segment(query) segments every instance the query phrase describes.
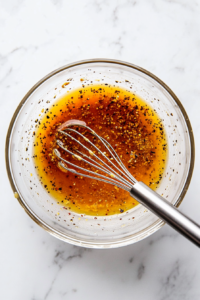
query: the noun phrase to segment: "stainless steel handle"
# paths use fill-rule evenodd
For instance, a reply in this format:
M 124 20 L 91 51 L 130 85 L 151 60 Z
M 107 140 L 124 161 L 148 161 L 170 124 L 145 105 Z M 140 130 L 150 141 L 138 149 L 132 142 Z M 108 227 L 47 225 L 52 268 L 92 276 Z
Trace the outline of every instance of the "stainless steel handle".
M 186 216 L 177 209 L 174 205 L 167 201 L 142 182 L 137 182 L 132 188 L 130 192 L 131 196 L 150 210 L 176 230 L 187 238 L 196 245 L 200 248 L 200 226 L 195 222 Z

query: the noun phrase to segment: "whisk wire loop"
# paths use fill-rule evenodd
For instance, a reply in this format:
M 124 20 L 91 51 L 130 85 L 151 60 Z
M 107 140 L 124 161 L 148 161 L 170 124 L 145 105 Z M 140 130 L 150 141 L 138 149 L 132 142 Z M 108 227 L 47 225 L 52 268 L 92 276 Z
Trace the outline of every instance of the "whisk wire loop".
M 81 176 L 106 182 L 117 186 L 128 191 L 132 188 L 132 186 L 137 182 L 135 179 L 125 167 L 118 155 L 114 149 L 108 141 L 101 137 L 88 126 L 73 122 L 73 124 L 68 124 L 66 128 L 59 130 L 59 133 L 71 139 L 85 150 L 91 155 L 89 156 L 75 148 L 71 151 L 64 145 L 62 141 L 58 140 L 56 142 L 59 147 L 66 152 L 79 160 L 96 169 L 96 172 L 82 167 L 77 164 L 74 164 L 67 160 L 62 157 L 58 149 L 54 149 L 54 153 L 60 161 L 59 164 L 64 169 Z M 97 138 L 103 145 L 108 152 L 109 153 L 103 152 L 93 143 L 80 132 L 69 127 L 73 126 L 84 128 L 91 134 Z M 100 155 L 105 159 L 103 160 L 86 146 L 77 139 L 69 133 L 75 133 L 92 146 L 97 152 Z M 85 173 L 81 173 L 67 167 L 68 164 L 83 171 L 91 174 L 95 176 L 86 175 Z M 111 177 L 108 177 L 98 173 L 98 171 L 103 172 Z M 111 160 L 112 158 L 117 164 L 117 165 Z M 91 158 L 90 156 L 94 157 L 95 159 Z M 106 164 L 105 160 L 108 162 Z M 79 155 L 75 154 L 78 153 Z M 110 157 L 109 159 L 108 154 Z
M 109 152 L 112 157 L 117 163 L 120 167 L 121 169 L 114 164 L 101 150 L 88 139 L 87 139 L 79 132 L 73 129 L 67 127 L 67 128 L 64 130 L 73 132 L 77 134 L 83 138 L 85 140 L 101 154 L 114 168 L 129 180 L 131 181 L 131 184 L 137 183 L 135 179 L 125 167 L 114 149 L 110 144 L 110 143 L 103 138 L 101 137 L 89 127 L 87 126 L 81 125 L 81 127 L 83 127 L 90 131 L 90 133 L 91 133 L 98 138 Z M 119 176 L 119 174 L 111 168 L 103 161 L 97 156 L 94 154 L 93 154 L 97 160 L 99 160 L 114 173 Z M 61 132 L 65 135 L 67 135 L 73 139 L 87 150 L 90 151 L 90 149 L 89 149 L 77 140 L 72 137 L 69 135 L 64 131 L 59 131 Z M 110 147 L 112 150 L 112 151 L 108 148 Z M 112 152 L 113 150 L 114 154 Z
M 83 168 L 78 165 L 72 163 L 66 160 L 62 157 L 61 158 L 60 152 L 56 149 L 54 149 L 54 154 L 61 160 L 67 164 L 68 164 L 83 171 L 87 171 L 87 172 L 92 174 L 96 176 L 98 175 L 99 176 L 103 178 L 108 179 L 107 177 L 100 174 L 98 174 L 90 170 Z M 108 175 L 112 174 L 108 171 L 106 171 L 92 163 L 88 161 L 83 158 L 81 158 L 81 160 L 95 168 L 106 173 Z M 57 143 L 60 147 L 61 148 L 65 151 L 73 156 L 74 156 L 74 153 L 69 150 L 64 148 L 61 144 L 60 141 L 57 141 Z M 64 170 L 65 169 L 72 172 L 72 169 L 66 168 L 65 166 Z M 120 178 L 119 179 L 117 175 L 115 178 L 120 181 Z M 79 175 L 77 172 L 78 171 L 73 170 L 73 174 L 74 173 L 76 172 Z M 131 189 L 131 185 L 127 183 L 126 183 Z M 97 179 L 98 181 L 98 178 L 96 177 L 94 178 L 93 176 L 93 179 Z M 111 180 L 112 181 L 118 183 L 116 184 L 120 184 L 120 182 L 119 183 L 115 181 Z M 80 174 L 83 176 L 85 176 L 85 174 Z M 123 185 L 123 182 L 122 183 Z
M 85 154 L 84 156 L 82 152 L 79 152 L 79 153 L 85 157 L 86 157 L 92 161 L 93 161 L 93 164 L 80 157 L 82 161 L 83 161 L 102 171 L 106 172 L 109 176 L 111 172 L 112 173 L 114 173 L 119 179 L 119 174 L 108 165 L 99 157 L 93 152 L 79 141 L 73 137 L 69 134 L 63 131 L 60 131 L 60 133 L 65 134 L 63 135 L 67 136 L 73 140 L 81 146 L 91 154 L 104 165 L 109 169 L 107 169 L 99 164 L 94 160 L 86 155 Z M 62 146 L 60 141 L 57 141 L 57 144 L 65 151 L 71 154 L 72 155 L 76 155 L 74 154 L 64 147 Z M 88 140 L 87 141 L 93 146 L 94 146 L 97 151 L 102 153 L 103 157 L 107 158 L 106 157 L 100 150 L 99 148 L 98 148 L 94 145 Z M 85 139 L 85 138 L 81 133 L 74 131 L 76 130 L 68 129 L 76 133 Z M 125 179 L 121 177 L 120 179 L 125 182 L 127 181 Z M 100 168 L 95 165 L 94 164 L 94 163 L 100 166 Z

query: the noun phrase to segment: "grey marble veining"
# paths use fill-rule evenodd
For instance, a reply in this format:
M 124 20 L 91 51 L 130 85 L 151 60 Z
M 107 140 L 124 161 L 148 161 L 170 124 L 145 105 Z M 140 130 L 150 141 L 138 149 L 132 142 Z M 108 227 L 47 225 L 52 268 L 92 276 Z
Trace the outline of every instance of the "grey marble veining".
M 151 0 L 132 0 L 103 0 L 67 1 L 61 0 L 43 1 L 11 0 L 0 2 L 0 108 L 1 120 L 0 133 L 1 139 L 0 150 L 1 202 L 0 235 L 1 240 L 0 255 L 0 294 L 2 299 L 11 300 L 25 300 L 100 299 L 200 300 L 200 254 L 198 249 L 167 226 L 141 242 L 127 247 L 110 250 L 90 250 L 66 244 L 52 237 L 32 221 L 25 213 L 13 196 L 6 174 L 4 155 L 4 143 L 9 122 L 18 103 L 33 84 L 50 71 L 67 63 L 87 58 L 113 58 L 130 62 L 147 69 L 159 77 L 172 88 L 182 102 L 192 123 L 196 144 L 196 159 L 194 173 L 190 187 L 180 209 L 200 223 L 200 187 L 199 183 L 200 173 L 200 116 L 200 0 Z

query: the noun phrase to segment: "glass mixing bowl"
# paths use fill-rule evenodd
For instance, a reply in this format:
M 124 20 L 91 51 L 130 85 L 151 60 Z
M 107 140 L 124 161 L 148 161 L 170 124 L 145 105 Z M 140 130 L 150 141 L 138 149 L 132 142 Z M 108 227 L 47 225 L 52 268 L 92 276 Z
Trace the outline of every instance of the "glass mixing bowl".
M 8 130 L 6 142 L 6 161 L 8 176 L 15 196 L 30 217 L 38 224 L 52 235 L 64 241 L 75 245 L 93 248 L 112 248 L 127 245 L 139 241 L 153 233 L 163 226 L 164 222 L 140 204 L 127 212 L 117 215 L 93 218 L 94 216 L 80 215 L 66 210 L 56 203 L 42 186 L 37 175 L 32 157 L 33 153 L 33 140 L 32 135 L 35 128 L 35 121 L 44 109 L 48 108 L 62 95 L 85 84 L 110 84 L 124 88 L 138 95 L 151 105 L 161 118 L 165 127 L 168 143 L 168 157 L 164 175 L 157 192 L 176 206 L 180 204 L 188 188 L 191 179 L 194 163 L 194 139 L 189 119 L 181 103 L 172 91 L 158 78 L 144 69 L 128 63 L 114 60 L 94 59 L 74 63 L 58 69 L 49 74 L 39 81 L 25 96 L 15 111 Z M 62 88 L 62 84 L 70 80 L 70 84 Z

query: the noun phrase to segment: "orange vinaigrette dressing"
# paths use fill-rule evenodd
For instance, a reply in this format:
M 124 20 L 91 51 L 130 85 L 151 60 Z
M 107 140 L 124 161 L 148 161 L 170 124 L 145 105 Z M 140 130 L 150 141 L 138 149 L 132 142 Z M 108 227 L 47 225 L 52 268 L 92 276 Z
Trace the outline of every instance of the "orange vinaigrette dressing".
M 53 152 L 54 148 L 58 147 L 55 141 L 63 138 L 57 130 L 60 125 L 68 120 L 75 119 L 85 121 L 88 126 L 111 144 L 128 170 L 138 181 L 142 181 L 154 190 L 158 187 L 163 175 L 167 154 L 167 142 L 163 124 L 155 111 L 143 100 L 136 95 L 122 88 L 106 85 L 96 85 L 79 88 L 66 94 L 59 99 L 48 109 L 47 109 L 39 122 L 35 133 L 34 150 L 34 156 L 35 164 L 41 183 L 47 191 L 63 208 L 82 214 L 101 216 L 122 213 L 136 206 L 139 203 L 131 197 L 128 192 L 117 187 L 106 183 L 76 175 L 68 171 L 64 172 L 58 168 L 58 161 Z M 69 154 L 64 157 L 75 164 L 77 163 Z M 67 138 L 64 142 L 68 142 Z

